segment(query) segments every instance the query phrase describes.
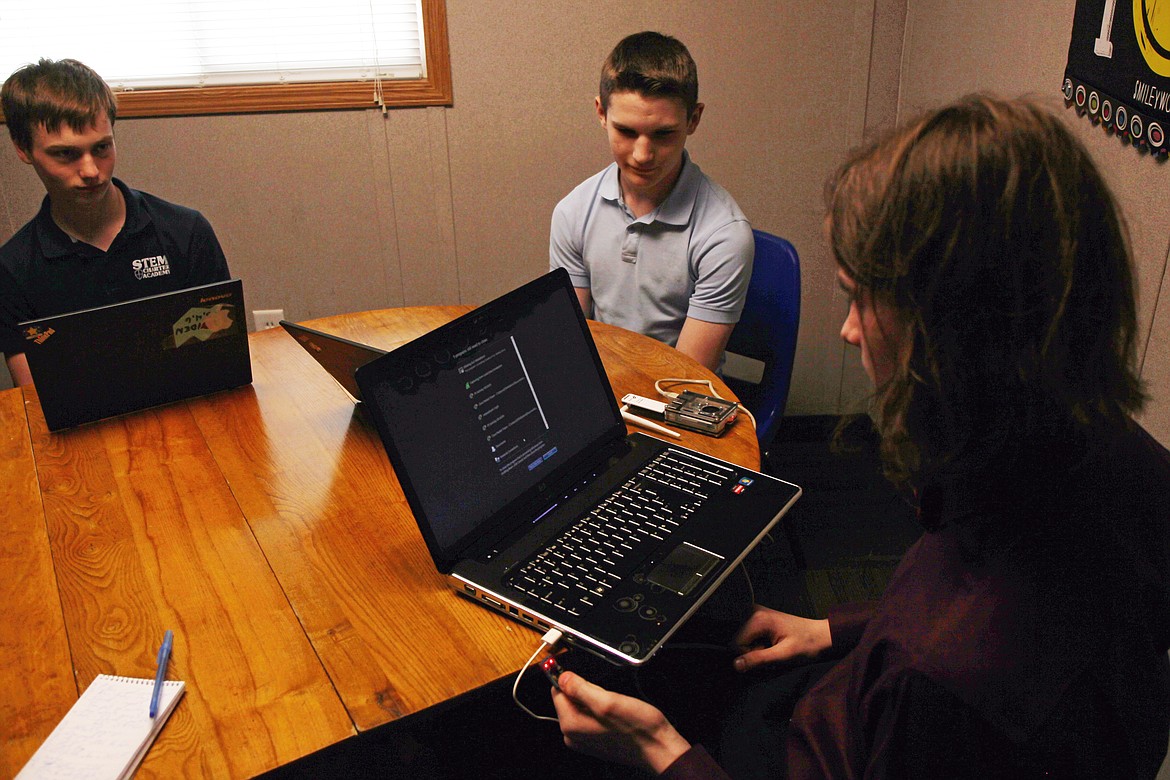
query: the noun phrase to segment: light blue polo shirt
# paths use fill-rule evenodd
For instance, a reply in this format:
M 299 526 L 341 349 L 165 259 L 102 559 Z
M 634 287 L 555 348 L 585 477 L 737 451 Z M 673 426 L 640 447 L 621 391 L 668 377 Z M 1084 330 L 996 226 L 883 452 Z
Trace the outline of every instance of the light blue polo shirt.
M 684 150 L 681 174 L 672 192 L 656 210 L 636 220 L 621 199 L 616 162 L 578 186 L 556 206 L 551 222 L 550 268 L 565 267 L 575 287 L 591 289 L 594 319 L 646 334 L 674 347 L 686 317 L 719 324 L 733 324 L 739 321 L 751 275 L 755 247 L 750 225 L 730 194 L 705 176 Z

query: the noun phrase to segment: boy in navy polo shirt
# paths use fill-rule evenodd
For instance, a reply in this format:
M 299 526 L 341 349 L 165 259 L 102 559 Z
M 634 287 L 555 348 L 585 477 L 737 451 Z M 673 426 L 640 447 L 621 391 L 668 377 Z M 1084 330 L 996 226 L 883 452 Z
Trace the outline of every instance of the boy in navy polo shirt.
M 34 170 L 48 191 L 38 214 L 0 248 L 0 346 L 15 385 L 32 384 L 17 323 L 31 319 L 106 305 L 229 279 L 228 265 L 210 224 L 200 213 L 130 188 L 113 177 L 116 153 L 113 129 L 117 107 L 113 93 L 97 73 L 76 60 L 43 60 L 15 71 L 3 84 L 0 100 L 17 155 Z
M 677 39 L 653 31 L 630 35 L 617 44 L 603 65 L 595 110 L 609 141 L 614 163 L 574 189 L 553 211 L 550 245 L 550 267 L 567 269 L 586 316 L 643 333 L 673 346 L 714 371 L 720 367 L 725 345 L 742 312 L 752 269 L 754 242 L 749 222 L 730 195 L 701 172 L 684 149 L 686 140 L 697 129 L 704 107 L 698 100 L 697 67 L 685 46 Z

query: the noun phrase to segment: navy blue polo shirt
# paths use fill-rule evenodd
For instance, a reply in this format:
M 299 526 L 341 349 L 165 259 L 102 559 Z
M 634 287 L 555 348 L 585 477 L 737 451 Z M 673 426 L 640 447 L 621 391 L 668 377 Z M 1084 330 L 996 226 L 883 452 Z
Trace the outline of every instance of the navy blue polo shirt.
M 71 238 L 52 220 L 48 195 L 37 215 L 0 248 L 0 351 L 8 355 L 24 352 L 23 339 L 16 326 L 26 320 L 106 305 L 229 279 L 227 261 L 208 221 L 198 212 L 130 188 L 114 178 L 126 201 L 125 223 L 107 252 Z

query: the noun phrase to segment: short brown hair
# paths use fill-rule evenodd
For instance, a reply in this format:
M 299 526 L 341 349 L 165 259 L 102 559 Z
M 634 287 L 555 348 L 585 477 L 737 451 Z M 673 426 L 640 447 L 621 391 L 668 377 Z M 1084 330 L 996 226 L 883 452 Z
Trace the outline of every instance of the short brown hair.
M 11 138 L 20 149 L 29 150 L 32 146 L 34 128 L 40 125 L 48 132 L 56 132 L 63 122 L 77 132 L 81 132 L 95 123 L 104 112 L 113 126 L 116 118 L 116 99 L 111 89 L 98 74 L 80 62 L 70 59 L 57 60 L 42 59 L 37 63 L 24 66 L 16 71 L 6 80 L 0 93 L 0 99 Z
M 656 32 L 647 31 L 628 36 L 619 42 L 607 58 L 602 67 L 599 90 L 602 109 L 608 109 L 610 95 L 615 92 L 631 91 L 648 97 L 666 97 L 679 99 L 683 102 L 688 119 L 693 114 L 698 103 L 698 86 L 697 67 L 687 48 L 675 38 Z
M 976 474 L 1007 468 L 1031 441 L 1083 441 L 1094 432 L 1126 424 L 1145 399 L 1135 370 L 1136 304 L 1127 231 L 1116 202 L 1086 150 L 1058 118 L 1032 103 L 975 95 L 928 113 L 854 153 L 826 186 L 827 224 L 833 255 L 863 294 L 892 307 L 912 344 L 891 379 L 875 390 L 874 411 L 887 473 L 896 482 L 915 484 L 957 473 Z

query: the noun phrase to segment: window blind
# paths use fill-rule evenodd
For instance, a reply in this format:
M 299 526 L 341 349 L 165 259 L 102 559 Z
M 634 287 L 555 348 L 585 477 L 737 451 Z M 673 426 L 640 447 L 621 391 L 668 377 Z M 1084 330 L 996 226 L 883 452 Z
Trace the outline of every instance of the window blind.
M 421 0 L 119 0 L 94 5 L 93 0 L 55 0 L 47 6 L 25 0 L 0 0 L 0 81 L 20 66 L 43 57 L 78 59 L 94 69 L 117 90 L 367 80 L 419 79 L 427 76 Z

